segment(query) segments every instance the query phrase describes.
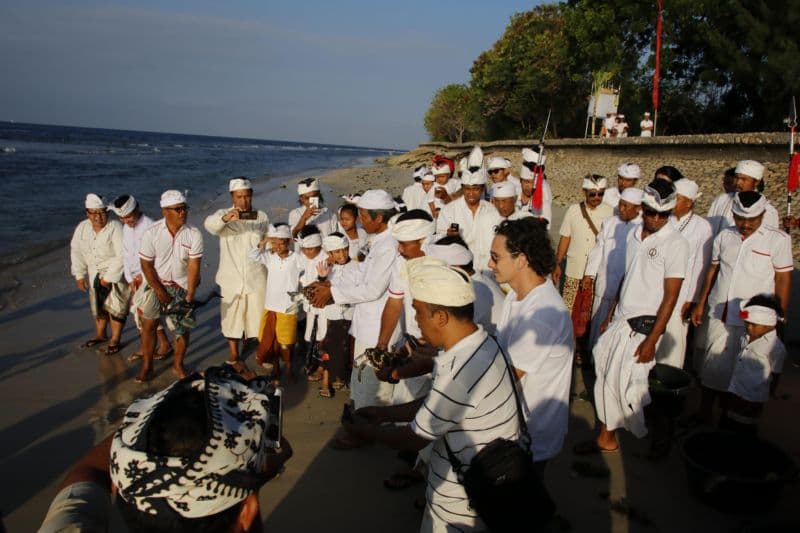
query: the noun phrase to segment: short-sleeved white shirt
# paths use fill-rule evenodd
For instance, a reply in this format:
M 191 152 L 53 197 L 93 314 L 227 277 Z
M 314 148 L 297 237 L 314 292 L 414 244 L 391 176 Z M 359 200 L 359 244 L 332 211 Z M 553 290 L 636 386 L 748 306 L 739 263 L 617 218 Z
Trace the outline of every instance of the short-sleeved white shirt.
M 403 319 L 406 333 L 416 338 L 421 338 L 421 332 L 415 318 L 415 311 L 413 307 L 413 299 L 410 295 L 407 279 L 402 274 L 407 261 L 404 257 L 398 256 L 394 264 L 393 270 L 390 279 L 388 290 L 388 295 L 390 299 L 403 299 Z
M 544 283 L 535 288 L 520 301 L 512 289 L 506 296 L 498 329 L 498 341 L 508 354 L 514 367 L 525 372 L 520 382 L 527 411 L 526 418 L 532 441 L 532 449 L 535 461 L 546 460 L 560 453 L 567 432 L 569 415 L 569 396 L 572 373 L 572 356 L 574 349 L 573 329 L 570 314 L 552 281 L 547 279 Z
M 643 225 L 633 227 L 628 235 L 626 245 L 626 270 L 614 319 L 628 319 L 645 315 L 656 315 L 664 296 L 664 280 L 668 278 L 685 278 L 689 259 L 689 245 L 685 238 L 667 222 L 658 232 L 650 234 L 642 241 Z
M 332 266 L 328 275 L 328 280 L 332 283 L 340 283 L 346 279 L 353 281 L 359 276 L 358 263 L 352 260 L 343 265 L 336 264 Z M 323 316 L 328 320 L 352 320 L 354 311 L 353 306 L 348 304 L 334 304 L 325 305 Z
M 201 232 L 196 226 L 186 223 L 180 228 L 174 237 L 167 227 L 165 219 L 161 219 L 153 224 L 143 235 L 139 255 L 142 260 L 153 262 L 157 274 L 163 283 L 174 283 L 185 289 L 188 289 L 188 263 L 190 259 L 200 259 L 203 254 L 203 240 Z
M 338 219 L 335 212 L 323 206 L 318 214 L 311 217 L 306 221 L 306 224 L 312 224 L 317 226 L 324 237 L 331 233 L 337 231 L 338 223 Z M 293 232 L 306 209 L 306 206 L 299 206 L 289 212 L 288 219 L 288 224 Z
M 578 279 L 583 277 L 588 256 L 596 241 L 596 236 L 583 216 L 579 204 L 573 204 L 566 210 L 560 229 L 560 236 L 570 238 L 566 256 L 566 266 L 565 273 L 568 277 Z M 587 212 L 595 227 L 599 231 L 604 220 L 614 215 L 612 208 L 601 203 L 596 208 L 592 209 L 587 206 Z
M 443 521 L 452 524 L 475 525 L 476 513 L 469 506 L 463 486 L 459 483 L 447 455 L 443 437 L 461 463 L 466 464 L 487 444 L 497 438 L 516 439 L 519 431 L 519 421 L 511 377 L 497 343 L 479 327 L 476 331 L 436 357 L 432 388 L 409 427 L 417 435 L 433 442 L 427 479 L 427 499 L 432 511 Z
M 249 253 L 250 260 L 263 264 L 267 269 L 267 280 L 265 292 L 264 309 L 272 312 L 286 313 L 288 308 L 293 304 L 292 297 L 287 293 L 297 291 L 299 287 L 299 279 L 303 269 L 302 262 L 297 252 L 290 252 L 287 257 L 283 258 L 267 249 L 254 248 Z
M 722 230 L 713 240 L 711 263 L 720 267 L 717 277 L 708 299 L 710 310 L 710 316 L 722 320 L 724 315 L 726 324 L 732 326 L 742 326 L 743 322 L 739 316 L 739 311 L 741 303 L 758 294 L 763 293 L 771 294 L 775 292 L 775 272 L 790 272 L 794 269 L 790 237 L 782 231 L 763 224 L 746 239 L 742 239 L 741 235 L 735 227 Z
M 459 224 L 460 233 L 473 255 L 473 266 L 476 271 L 487 270 L 491 245 L 495 235 L 494 228 L 503 220 L 494 206 L 488 202 L 481 199 L 474 215 L 467 205 L 465 199 L 461 197 L 442 208 L 437 219 L 437 233 L 445 235 L 452 222 Z
M 735 193 L 724 193 L 716 197 L 712 203 L 707 217 L 715 236 L 724 229 L 731 227 L 735 227 L 732 209 Z M 764 216 L 762 223 L 777 229 L 781 227 L 779 214 L 772 204 L 768 200 L 765 210 Z
M 126 281 L 131 282 L 142 273 L 139 252 L 141 245 L 141 241 L 145 231 L 153 224 L 153 220 L 142 213 L 133 228 L 125 224 L 122 228 L 122 241 L 124 274 Z
M 785 346 L 777 336 L 777 332 L 773 330 L 752 342 L 748 343 L 746 336 L 741 339 L 743 347 L 736 360 L 730 385 L 728 391 L 750 402 L 764 403 L 768 401 L 770 384 L 772 379 L 772 374 L 781 374 L 787 353 Z
M 427 194 L 420 183 L 415 182 L 405 188 L 401 196 L 404 204 L 406 205 L 407 210 L 420 209 L 428 210 Z

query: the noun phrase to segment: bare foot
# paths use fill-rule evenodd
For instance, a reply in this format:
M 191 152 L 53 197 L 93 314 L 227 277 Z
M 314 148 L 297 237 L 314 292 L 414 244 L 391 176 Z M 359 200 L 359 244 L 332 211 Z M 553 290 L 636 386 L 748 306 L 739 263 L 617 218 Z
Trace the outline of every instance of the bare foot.
M 174 375 L 180 379 L 184 379 L 185 378 L 191 374 L 191 372 L 189 372 L 184 368 L 182 366 L 178 367 L 173 366 L 172 371 Z
M 155 376 L 154 371 L 150 368 L 142 368 L 139 374 L 136 376 L 135 381 L 138 383 L 145 383 L 151 381 Z

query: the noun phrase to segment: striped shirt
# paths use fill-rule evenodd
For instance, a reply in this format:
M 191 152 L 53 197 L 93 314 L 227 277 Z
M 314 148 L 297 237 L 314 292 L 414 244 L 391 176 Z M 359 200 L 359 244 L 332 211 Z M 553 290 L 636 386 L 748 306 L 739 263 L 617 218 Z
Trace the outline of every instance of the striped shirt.
M 496 342 L 479 326 L 476 331 L 436 357 L 432 389 L 409 427 L 420 437 L 433 441 L 427 480 L 427 499 L 431 512 L 458 531 L 470 531 L 481 524 L 474 510 L 470 509 L 463 486 L 459 483 L 448 458 L 443 436 L 462 464 L 469 464 L 475 454 L 496 438 L 517 439 L 519 427 L 516 402 L 507 366 Z

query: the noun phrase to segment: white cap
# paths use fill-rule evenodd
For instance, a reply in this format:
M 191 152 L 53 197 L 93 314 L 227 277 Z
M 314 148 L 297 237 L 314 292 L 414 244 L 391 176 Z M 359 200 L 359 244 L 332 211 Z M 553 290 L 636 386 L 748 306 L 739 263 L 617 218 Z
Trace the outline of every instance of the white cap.
M 539 160 L 539 152 L 529 148 L 522 148 L 522 154 L 523 162 L 534 163 L 538 165 L 545 166 L 546 164 L 546 155 L 541 155 L 541 163 Z
M 469 264 L 473 261 L 473 254 L 469 249 L 457 243 L 445 244 L 447 245 L 433 244 L 428 245 L 426 255 L 430 257 L 442 260 L 451 266 L 465 266 Z
M 184 194 L 177 190 L 168 190 L 161 194 L 160 203 L 160 207 L 164 208 L 180 204 L 186 204 L 186 198 Z
M 696 182 L 686 178 L 674 182 L 677 194 L 682 196 L 690 200 L 694 201 L 702 195 Z
M 768 202 L 766 198 L 760 193 L 756 191 L 748 191 L 744 192 L 739 192 L 734 195 L 734 199 L 731 207 L 734 215 L 745 218 L 754 218 L 759 216 L 765 212 Z
M 488 170 L 503 169 L 507 169 L 511 167 L 511 161 L 505 158 L 501 157 L 490 157 L 487 168 Z
M 759 162 L 752 160 L 742 160 L 744 161 L 739 161 L 735 169 L 735 174 L 742 174 L 756 180 L 760 180 L 763 178 L 764 166 Z
M 429 170 L 428 172 L 422 175 L 421 180 L 427 182 L 434 182 L 435 180 L 435 176 Z
M 349 247 L 349 242 L 347 238 L 343 236 L 333 235 L 328 235 L 322 239 L 322 245 L 325 252 L 331 252 L 331 251 Z
M 118 207 L 116 206 L 117 200 L 113 202 L 107 208 L 112 211 L 119 217 L 124 217 L 130 215 L 136 208 L 138 204 L 134 197 L 132 195 L 128 195 L 128 197 L 124 203 Z
M 483 166 L 483 162 L 484 156 L 480 146 L 475 145 L 471 151 L 468 158 L 467 170 L 472 169 L 478 168 Z
M 396 208 L 396 204 L 393 198 L 387 191 L 380 189 L 371 189 L 364 192 L 358 201 L 357 206 L 362 209 L 373 210 L 387 210 Z
M 320 233 L 315 233 L 302 238 L 297 238 L 296 241 L 298 245 L 302 248 L 314 248 L 321 247 L 323 243 L 322 236 Z
M 106 206 L 101 196 L 93 193 L 87 193 L 85 200 L 85 209 L 105 209 Z
M 276 226 L 271 224 L 270 223 L 267 233 L 267 237 L 272 238 L 291 239 L 291 228 L 286 224 L 280 224 Z
M 642 203 L 649 208 L 659 212 L 665 212 L 670 211 L 675 207 L 676 201 L 676 194 L 673 186 L 671 189 L 673 191 L 665 197 L 662 197 L 658 190 L 648 185 L 644 187 Z M 659 183 L 669 183 L 664 180 L 660 180 Z
M 463 172 L 461 179 L 460 177 L 462 186 L 470 186 L 485 185 L 487 182 L 486 172 L 480 167 L 479 169 L 473 172 L 468 170 Z
M 475 294 L 472 280 L 463 270 L 449 266 L 441 260 L 425 256 L 408 261 L 405 266 L 405 274 L 407 278 L 412 298 L 428 303 L 449 307 L 461 307 L 475 302 Z
M 229 193 L 238 190 L 248 190 L 246 189 L 252 190 L 252 185 L 249 179 L 245 178 L 232 178 L 229 183 Z
M 743 303 L 739 314 L 741 320 L 755 324 L 767 326 L 776 326 L 778 321 L 778 315 L 776 311 L 769 307 L 756 305 L 748 306 Z
M 639 165 L 634 163 L 625 163 L 620 165 L 617 171 L 618 176 L 623 178 L 634 179 L 640 179 L 641 175 L 641 171 Z
M 633 187 L 628 188 L 624 189 L 620 195 L 620 199 L 625 201 L 633 205 L 641 205 L 643 198 L 643 190 Z
M 596 190 L 603 189 L 607 188 L 607 179 L 603 177 L 596 180 L 591 175 L 583 178 L 582 189 L 587 190 Z
M 303 195 L 312 192 L 319 191 L 320 189 L 319 183 L 317 179 L 313 179 L 307 183 L 301 182 L 298 184 L 297 189 L 298 195 Z
M 494 183 L 492 187 L 491 192 L 493 198 L 516 198 L 517 194 L 516 189 L 513 183 L 507 180 L 498 183 Z

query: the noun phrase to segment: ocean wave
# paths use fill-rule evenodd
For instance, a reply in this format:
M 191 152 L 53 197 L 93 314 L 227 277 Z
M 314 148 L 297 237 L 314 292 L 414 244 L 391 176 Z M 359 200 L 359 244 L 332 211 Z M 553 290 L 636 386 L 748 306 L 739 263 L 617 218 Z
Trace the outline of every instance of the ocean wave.
M 12 147 L 3 147 L 2 150 L 3 153 L 14 153 L 16 152 L 16 148 Z

